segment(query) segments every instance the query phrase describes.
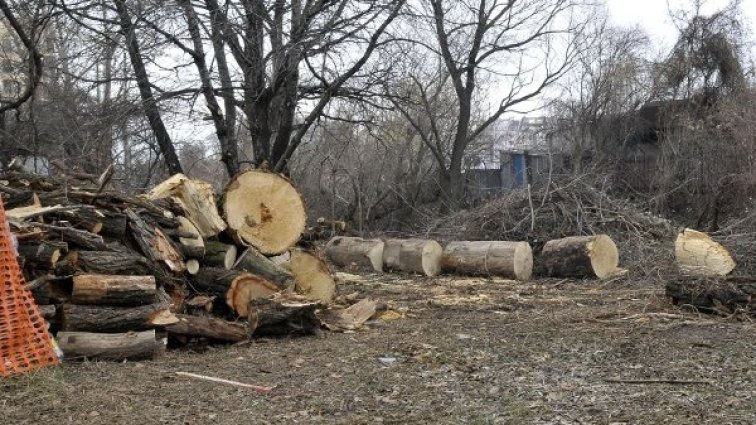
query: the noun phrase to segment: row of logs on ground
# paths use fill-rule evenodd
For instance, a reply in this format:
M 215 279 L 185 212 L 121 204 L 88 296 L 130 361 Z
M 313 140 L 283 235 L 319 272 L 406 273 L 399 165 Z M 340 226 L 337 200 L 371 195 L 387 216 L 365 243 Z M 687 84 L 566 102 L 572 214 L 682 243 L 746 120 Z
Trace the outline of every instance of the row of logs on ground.
M 336 283 L 327 265 L 316 253 L 296 247 L 305 227 L 306 216 L 302 199 L 290 182 L 277 174 L 251 170 L 235 177 L 225 188 L 219 203 L 210 184 L 177 174 L 140 196 L 130 196 L 108 189 L 107 175 L 88 178 L 62 176 L 53 178 L 8 171 L 0 176 L 0 191 L 26 281 L 66 358 L 125 359 L 152 358 L 170 344 L 181 346 L 198 342 L 240 342 L 259 335 L 313 334 L 328 326 L 320 314 L 338 319 L 340 310 L 333 305 Z
M 534 269 L 534 258 L 530 244 L 526 242 L 492 241 L 457 241 L 448 243 L 444 247 L 436 241 L 421 239 L 367 239 L 339 236 L 330 240 L 325 249 L 325 255 L 330 262 L 341 267 L 354 267 L 380 272 L 388 270 L 416 273 L 432 276 L 442 273 L 478 276 L 496 276 L 520 280 L 530 280 Z M 589 277 L 605 278 L 625 272 L 618 268 L 619 258 L 617 247 L 610 237 L 606 235 L 568 237 L 547 242 L 538 258 L 538 271 L 541 276 L 585 278 Z

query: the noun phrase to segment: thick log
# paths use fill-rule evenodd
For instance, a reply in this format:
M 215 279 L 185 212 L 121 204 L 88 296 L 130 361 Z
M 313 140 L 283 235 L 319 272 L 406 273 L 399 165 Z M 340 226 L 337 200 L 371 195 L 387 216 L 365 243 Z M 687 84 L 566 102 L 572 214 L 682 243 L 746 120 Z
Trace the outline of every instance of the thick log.
M 232 269 L 236 261 L 238 252 L 236 246 L 214 241 L 205 241 L 205 254 L 201 262 L 203 264 L 210 267 L 218 267 L 228 269 Z
M 224 192 L 224 214 L 232 237 L 241 245 L 256 247 L 264 255 L 275 255 L 286 251 L 298 241 L 305 228 L 306 216 L 304 204 L 300 195 L 291 183 L 280 175 L 257 170 L 253 170 L 238 174 L 227 185 Z
M 134 239 L 144 255 L 153 262 L 164 263 L 172 272 L 185 272 L 185 267 L 183 257 L 178 251 L 171 241 L 167 238 L 160 228 L 150 225 L 133 211 L 127 208 L 126 213 L 129 220 L 129 228 Z
M 59 346 L 67 359 L 80 359 L 111 360 L 115 361 L 147 359 L 154 358 L 165 350 L 165 339 L 156 339 L 156 334 L 154 330 L 113 334 L 77 332 L 58 332 L 56 338 Z
M 316 300 L 326 304 L 330 303 L 336 295 L 336 287 L 335 280 L 326 262 L 318 255 L 314 252 L 301 249 L 292 249 L 289 265 L 295 280 L 296 284 L 295 288 L 298 293 L 311 300 Z
M 314 312 L 320 307 L 319 303 L 313 302 L 306 299 L 288 294 L 279 294 L 271 297 L 254 299 L 249 302 L 248 312 L 249 332 L 256 336 L 278 336 L 296 334 L 302 335 L 317 334 L 320 330 L 321 322 Z
M 675 242 L 675 252 L 676 260 L 681 272 L 685 274 L 703 276 L 724 276 L 728 274 L 735 268 L 736 264 L 727 250 L 721 245 L 710 238 L 707 234 L 690 229 L 686 229 L 679 234 Z
M 101 211 L 106 217 L 102 220 L 102 227 L 99 234 L 106 238 L 118 241 L 122 241 L 126 238 L 128 222 L 126 215 L 119 212 L 109 211 Z
M 73 289 L 71 301 L 76 304 L 92 304 L 126 306 L 149 304 L 156 302 L 157 290 L 155 276 L 116 276 L 87 274 L 74 276 L 73 281 Z
M 379 272 L 383 272 L 383 260 L 384 242 L 378 239 L 365 239 L 354 237 L 335 237 L 329 241 L 325 249 L 325 254 L 328 260 L 339 267 L 356 267 L 365 270 L 371 270 Z
M 593 277 L 604 278 L 612 275 L 617 271 L 619 259 L 617 247 L 610 237 L 606 235 L 599 235 L 595 236 L 578 236 L 549 241 L 545 245 L 539 258 L 541 268 L 546 276 L 559 277 L 574 277 L 578 278 Z
M 177 315 L 178 322 L 164 327 L 169 334 L 193 337 L 198 337 L 209 338 L 214 340 L 230 342 L 241 342 L 249 339 L 251 335 L 247 325 L 243 323 L 233 322 L 211 317 L 204 317 L 188 315 Z
M 104 226 L 104 222 L 108 219 L 105 213 L 97 209 L 89 207 L 83 207 L 73 210 L 62 211 L 54 215 L 57 220 L 62 226 L 65 222 L 76 228 L 95 234 L 100 234 Z
M 239 316 L 246 317 L 248 304 L 251 299 L 268 297 L 282 289 L 273 283 L 247 272 L 217 268 L 201 268 L 197 275 L 192 277 L 192 286 L 195 291 L 215 296 L 226 301 L 226 305 L 232 309 Z
M 290 271 L 279 265 L 260 253 L 255 247 L 249 247 L 240 255 L 233 266 L 234 269 L 246 271 L 262 277 L 282 287 L 292 288 L 294 284 L 294 277 Z
M 81 248 L 91 250 L 110 250 L 101 236 L 88 232 L 69 227 L 56 226 L 40 223 L 28 223 L 27 228 L 39 228 L 55 238 L 68 242 L 69 246 L 74 245 Z
M 478 276 L 498 276 L 511 279 L 524 280 L 530 279 L 533 267 L 533 259 L 531 247 L 527 242 L 487 241 L 460 241 L 448 243 L 443 252 L 442 263 L 442 270 L 447 273 Z
M 24 260 L 24 264 L 28 264 L 33 265 L 44 270 L 48 270 L 53 269 L 55 265 L 59 260 L 63 254 L 67 253 L 68 247 L 67 242 L 55 241 L 32 241 L 20 243 L 18 247 L 18 253 Z
M 677 305 L 690 305 L 702 311 L 728 315 L 737 312 L 744 312 L 756 317 L 756 277 L 681 277 L 666 282 L 666 293 Z
M 227 228 L 226 224 L 218 213 L 212 186 L 208 183 L 198 180 L 191 179 L 182 174 L 176 174 L 153 188 L 147 195 L 150 199 L 171 198 L 183 211 L 183 215 L 190 219 L 199 231 L 202 237 L 213 237 Z
M 163 303 L 131 307 L 117 307 L 93 305 L 64 304 L 60 310 L 61 325 L 63 331 L 76 331 L 112 333 L 147 330 L 173 323 L 178 321 L 169 310 L 168 305 Z
M 147 259 L 140 255 L 133 253 L 106 251 L 71 251 L 66 258 L 68 266 L 72 268 L 72 272 L 66 274 L 72 274 L 79 271 L 94 274 L 106 274 L 115 275 L 138 276 L 149 275 L 153 266 Z
M 441 270 L 441 261 L 443 254 L 443 247 L 437 242 L 432 240 L 414 239 L 390 239 L 385 242 L 383 257 L 383 262 L 386 269 L 422 274 L 426 276 L 435 276 L 439 274 Z

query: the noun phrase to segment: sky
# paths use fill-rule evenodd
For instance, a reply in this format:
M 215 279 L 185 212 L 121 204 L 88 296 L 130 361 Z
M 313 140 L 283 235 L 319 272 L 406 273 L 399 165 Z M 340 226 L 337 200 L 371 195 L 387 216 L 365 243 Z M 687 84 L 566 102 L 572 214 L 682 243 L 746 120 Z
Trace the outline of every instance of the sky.
M 691 4 L 691 0 L 606 0 L 612 22 L 622 26 L 639 26 L 646 31 L 659 48 L 670 47 L 674 42 L 677 31 L 669 16 L 669 6 L 674 10 L 686 8 Z M 742 0 L 741 9 L 747 25 L 753 34 L 756 29 L 756 0 Z M 718 9 L 730 2 L 726 0 L 709 0 L 704 2 L 703 13 L 709 13 Z

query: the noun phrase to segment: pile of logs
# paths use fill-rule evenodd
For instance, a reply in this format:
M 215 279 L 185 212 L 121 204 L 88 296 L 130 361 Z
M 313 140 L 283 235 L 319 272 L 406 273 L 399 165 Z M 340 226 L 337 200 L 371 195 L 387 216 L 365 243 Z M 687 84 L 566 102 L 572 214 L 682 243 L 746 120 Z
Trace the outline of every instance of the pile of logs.
M 239 342 L 257 335 L 311 334 L 319 332 L 323 324 L 318 316 L 335 297 L 335 282 L 327 264 L 316 253 L 295 247 L 305 227 L 306 215 L 300 195 L 287 179 L 264 171 L 247 171 L 232 179 L 222 195 L 220 209 L 210 184 L 180 175 L 173 176 L 143 195 L 130 196 L 107 189 L 107 175 L 99 179 L 52 178 L 9 171 L 0 176 L 0 191 L 26 280 L 60 344 L 65 356 L 108 359 L 149 358 L 162 351 L 167 343 L 180 345 L 196 341 Z
M 456 241 L 447 243 L 445 247 L 433 240 L 415 239 L 367 239 L 339 236 L 330 240 L 325 249 L 325 255 L 335 266 L 376 271 L 398 271 L 433 276 L 443 273 L 473 276 L 494 276 L 520 280 L 529 280 L 533 274 L 534 258 L 531 246 L 526 242 L 492 241 Z M 537 259 L 539 274 L 548 277 L 596 278 L 604 279 L 622 273 L 623 269 L 618 268 L 619 258 L 617 247 L 610 237 L 605 235 L 571 237 L 548 241 Z

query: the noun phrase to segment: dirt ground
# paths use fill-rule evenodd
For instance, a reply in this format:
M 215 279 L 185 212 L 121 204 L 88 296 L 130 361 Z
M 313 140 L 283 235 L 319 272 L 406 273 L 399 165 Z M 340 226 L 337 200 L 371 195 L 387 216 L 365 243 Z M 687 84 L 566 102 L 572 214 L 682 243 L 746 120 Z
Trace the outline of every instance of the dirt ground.
M 476 279 L 346 276 L 339 291 L 374 297 L 393 308 L 363 330 L 349 334 L 327 333 L 320 337 L 263 339 L 247 345 L 209 348 L 204 352 L 170 351 L 156 361 L 133 363 L 72 363 L 24 377 L 0 381 L 0 422 L 4 424 L 260 424 L 272 423 L 603 424 L 756 424 L 756 326 L 749 320 L 705 316 L 669 304 L 658 285 L 632 281 L 539 281 L 524 283 Z M 267 396 L 225 385 L 190 380 L 174 375 L 176 371 L 192 372 L 257 384 L 276 386 Z

